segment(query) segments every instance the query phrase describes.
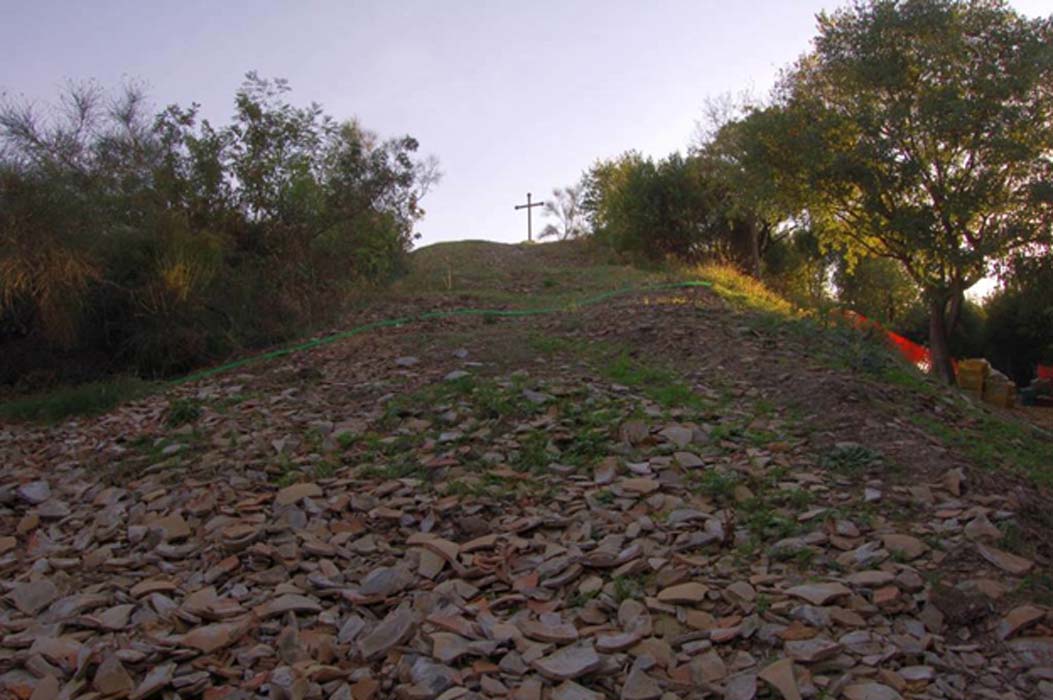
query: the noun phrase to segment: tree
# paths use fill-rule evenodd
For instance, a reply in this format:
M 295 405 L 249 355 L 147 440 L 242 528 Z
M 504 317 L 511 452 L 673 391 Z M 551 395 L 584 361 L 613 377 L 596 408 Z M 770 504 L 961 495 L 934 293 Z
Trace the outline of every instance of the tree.
M 564 188 L 553 188 L 553 199 L 545 202 L 543 210 L 544 214 L 556 220 L 556 224 L 547 224 L 538 238 L 555 237 L 559 240 L 567 240 L 585 236 L 588 232 L 587 222 L 583 205 L 583 189 L 581 185 L 571 185 Z
M 837 288 L 839 301 L 848 308 L 888 327 L 896 325 L 919 300 L 916 286 L 899 263 L 888 258 L 866 257 L 855 261 L 852 266 L 842 257 L 835 268 L 834 283 Z
M 897 260 L 922 292 L 929 314 L 929 340 L 934 374 L 949 382 L 954 380 L 947 341 L 959 317 L 964 292 L 986 274 L 992 262 L 1051 237 L 1053 204 L 1053 19 L 1025 19 L 1000 0 L 866 0 L 830 15 L 821 13 L 815 47 L 786 76 L 766 119 L 769 123 L 759 152 L 767 170 L 779 170 L 827 245 L 842 249 L 848 257 L 873 256 Z
M 1021 384 L 1027 384 L 1035 375 L 1035 365 L 1040 364 L 1053 365 L 1053 259 L 1045 250 L 1044 254 L 1019 258 L 1013 261 L 1003 275 L 1003 285 L 987 300 L 986 349 L 985 355 L 997 367 Z
M 273 343 L 334 312 L 349 287 L 383 281 L 402 264 L 413 239 L 413 225 L 424 214 L 419 202 L 438 176 L 434 160 L 417 158 L 418 141 L 408 136 L 383 141 L 354 120 L 342 121 L 326 116 L 318 104 L 300 108 L 287 102 L 288 85 L 250 73 L 237 94 L 233 123 L 219 129 L 197 118 L 198 106 L 172 106 L 151 115 L 143 92 L 134 86 L 111 98 L 92 84 L 68 88 L 58 108 L 48 112 L 0 99 L 0 356 L 23 359 L 0 363 L 0 384 L 29 369 L 64 370 L 84 361 L 88 375 L 131 365 L 148 374 L 176 372 L 239 347 Z

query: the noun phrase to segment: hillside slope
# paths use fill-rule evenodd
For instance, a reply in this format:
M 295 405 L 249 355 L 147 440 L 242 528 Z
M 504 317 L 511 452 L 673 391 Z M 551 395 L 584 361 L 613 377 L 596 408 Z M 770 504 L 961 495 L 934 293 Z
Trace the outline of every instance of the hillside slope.
M 0 564 L 6 595 L 0 611 L 0 688 L 15 697 L 102 694 L 175 697 L 370 698 L 754 698 L 1033 698 L 1053 689 L 1047 494 L 1053 442 L 930 383 L 856 335 L 783 315 L 784 307 L 727 275 L 713 277 L 714 287 L 666 287 L 613 295 L 583 306 L 578 299 L 690 278 L 611 264 L 582 244 L 511 246 L 476 242 L 433 246 L 414 253 L 414 271 L 385 298 L 347 321 L 344 331 L 375 320 L 470 308 L 555 311 L 533 315 L 460 314 L 412 320 L 179 386 L 99 417 L 50 426 L 0 425 Z

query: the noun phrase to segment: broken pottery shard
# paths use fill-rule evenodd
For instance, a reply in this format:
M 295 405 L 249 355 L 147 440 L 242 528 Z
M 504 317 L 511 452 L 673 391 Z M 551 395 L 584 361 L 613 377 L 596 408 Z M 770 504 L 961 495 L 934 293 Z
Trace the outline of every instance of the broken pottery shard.
M 407 641 L 417 627 L 416 615 L 408 608 L 402 607 L 391 612 L 365 637 L 359 641 L 359 651 L 364 659 L 369 660 L 385 655 L 389 650 Z
M 725 691 L 724 700 L 753 700 L 756 695 L 756 686 L 757 674 L 750 672 L 745 672 L 729 678 Z
M 532 665 L 542 675 L 551 680 L 559 681 L 576 679 L 597 669 L 601 665 L 602 661 L 590 643 L 563 647 L 551 654 L 535 660 Z
M 563 644 L 570 643 L 578 640 L 578 631 L 573 624 L 562 621 L 547 625 L 545 621 L 527 620 L 519 624 L 520 631 L 529 638 L 539 641 Z
M 321 612 L 322 608 L 318 602 L 305 596 L 296 594 L 287 594 L 258 607 L 254 611 L 262 618 L 267 618 L 282 615 L 288 612 L 312 614 Z
M 194 648 L 203 653 L 208 654 L 235 643 L 245 628 L 242 623 L 221 623 L 202 626 L 194 629 L 183 635 L 181 642 L 183 646 Z
M 570 680 L 563 682 L 553 690 L 551 696 L 552 700 L 605 700 L 606 696 L 602 693 L 588 689 Z
M 51 496 L 51 490 L 49 484 L 45 481 L 35 481 L 19 486 L 16 492 L 19 498 L 32 505 L 38 505 L 48 500 Z
M 999 623 L 997 627 L 997 633 L 1000 639 L 1004 640 L 1009 638 L 1014 635 L 1019 631 L 1032 625 L 1043 619 L 1046 615 L 1045 610 L 1031 605 L 1023 605 L 1015 608 L 1008 613 Z
M 627 676 L 621 691 L 620 700 L 656 700 L 662 696 L 662 690 L 658 683 L 643 670 L 634 664 Z
M 782 659 L 767 666 L 760 672 L 759 677 L 778 691 L 784 700 L 803 700 L 793 670 L 793 661 L 789 659 Z
M 146 676 L 135 690 L 130 696 L 131 700 L 141 700 L 154 694 L 166 687 L 171 683 L 176 667 L 176 663 L 167 663 L 153 668 L 148 672 Z
M 104 695 L 113 695 L 127 693 L 134 689 L 134 681 L 125 669 L 116 655 L 111 653 L 106 656 L 97 668 L 92 684 L 95 690 Z
M 295 504 L 304 498 L 320 498 L 323 494 L 321 487 L 312 482 L 304 482 L 291 485 L 280 490 L 275 497 L 275 503 L 281 506 L 286 506 Z
M 847 700 L 902 700 L 902 696 L 892 688 L 883 684 L 870 682 L 851 685 L 847 686 L 843 692 L 843 697 Z
M 827 639 L 817 637 L 812 639 L 787 641 L 784 646 L 784 650 L 791 659 L 805 663 L 812 663 L 824 660 L 837 655 L 843 649 L 842 645 Z
M 977 544 L 977 549 L 983 558 L 995 566 L 1015 576 L 1022 576 L 1029 572 L 1035 562 L 999 549 L 981 544 Z
M 922 541 L 912 536 L 899 534 L 887 534 L 882 537 L 883 546 L 895 555 L 905 558 L 907 560 L 912 560 L 917 558 L 926 552 L 929 548 Z
M 789 595 L 803 599 L 815 605 L 824 605 L 829 602 L 838 598 L 852 594 L 851 590 L 842 584 L 834 582 L 832 583 L 806 584 L 797 586 L 790 588 L 785 592 Z
M 665 603 L 676 604 L 693 604 L 701 602 L 705 599 L 708 589 L 705 585 L 697 582 L 688 582 L 663 589 L 658 595 L 658 600 Z
M 55 600 L 58 595 L 57 587 L 49 580 L 43 579 L 36 581 L 30 581 L 19 583 L 11 592 L 10 596 L 17 609 L 24 614 L 32 616 L 37 614 Z
M 165 541 L 175 541 L 184 539 L 192 534 L 191 528 L 182 516 L 176 513 L 149 522 L 149 527 L 155 529 L 160 530 Z

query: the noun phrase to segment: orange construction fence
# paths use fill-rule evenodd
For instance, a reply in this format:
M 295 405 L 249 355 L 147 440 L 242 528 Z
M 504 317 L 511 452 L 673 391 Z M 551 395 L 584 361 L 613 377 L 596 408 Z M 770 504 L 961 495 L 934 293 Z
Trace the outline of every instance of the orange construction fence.
M 850 310 L 842 310 L 842 315 L 851 325 L 860 330 L 872 330 L 884 334 L 892 346 L 909 362 L 920 367 L 928 368 L 932 362 L 929 349 L 885 328 L 880 324 Z

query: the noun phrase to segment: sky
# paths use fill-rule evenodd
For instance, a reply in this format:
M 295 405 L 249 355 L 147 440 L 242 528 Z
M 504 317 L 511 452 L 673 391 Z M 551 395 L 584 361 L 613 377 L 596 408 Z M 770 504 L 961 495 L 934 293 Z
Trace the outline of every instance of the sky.
M 422 153 L 437 156 L 444 177 L 422 202 L 428 214 L 418 225 L 422 244 L 469 238 L 513 242 L 526 240 L 525 213 L 514 209 L 531 191 L 536 201 L 550 195 L 552 188 L 574 183 L 592 162 L 633 148 L 656 158 L 690 145 L 706 99 L 748 90 L 765 95 L 781 70 L 809 48 L 818 11 L 835 9 L 842 3 L 819 0 L 517 0 L 381 0 L 371 1 L 183 0 L 179 2 L 0 0 L 0 42 L 7 58 L 0 65 L 0 93 L 43 104 L 53 101 L 67 80 L 94 80 L 110 88 L 132 79 L 143 82 L 158 105 L 201 103 L 203 116 L 222 124 L 232 115 L 234 94 L 247 71 L 289 80 L 295 104 L 319 103 L 335 118 L 355 118 L 384 137 L 410 134 L 420 141 Z M 1022 13 L 1035 16 L 1053 11 L 1052 0 L 1017 0 L 1011 4 Z M 545 223 L 535 215 L 535 233 Z

